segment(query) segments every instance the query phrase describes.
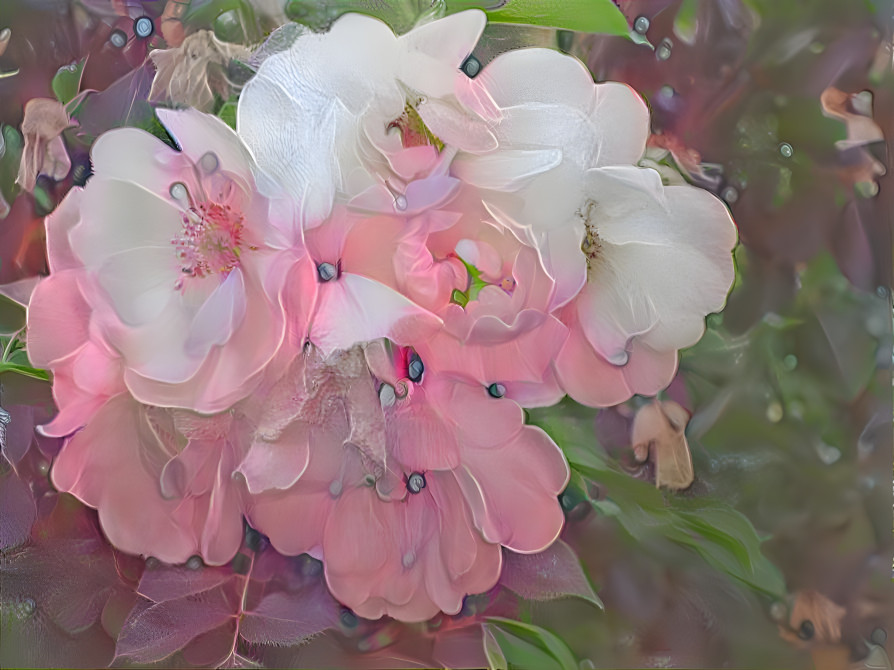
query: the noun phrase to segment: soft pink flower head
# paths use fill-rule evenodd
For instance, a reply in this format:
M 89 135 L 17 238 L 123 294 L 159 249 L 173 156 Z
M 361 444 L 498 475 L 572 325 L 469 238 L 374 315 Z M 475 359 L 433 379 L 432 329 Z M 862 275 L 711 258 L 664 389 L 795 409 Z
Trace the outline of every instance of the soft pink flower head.
M 228 562 L 239 548 L 242 538 L 242 486 L 230 476 L 241 455 L 239 424 L 231 413 L 208 417 L 185 411 L 146 406 L 136 402 L 128 393 L 121 393 L 106 401 L 92 416 L 86 427 L 67 440 L 55 461 L 51 473 L 53 484 L 58 490 L 72 494 L 91 507 L 97 508 L 102 528 L 112 544 L 125 552 L 155 557 L 168 563 L 182 563 L 197 553 L 209 564 L 219 565 Z
M 311 378 L 303 377 L 298 384 L 306 389 L 331 389 L 330 397 L 317 396 L 314 403 L 328 408 L 329 420 L 301 428 L 306 411 L 292 412 L 298 419 L 283 432 L 279 447 L 287 448 L 296 438 L 309 453 L 308 463 L 294 484 L 284 489 L 267 478 L 266 491 L 254 496 L 249 516 L 253 525 L 269 536 L 276 549 L 287 554 L 309 552 L 323 559 L 328 582 L 335 596 L 362 616 L 376 618 L 384 614 L 405 620 L 424 620 L 439 611 L 458 613 L 465 595 L 485 591 L 496 583 L 500 569 L 500 545 L 522 552 L 540 551 L 557 538 L 564 519 L 556 498 L 570 475 L 562 453 L 541 429 L 525 426 L 522 408 L 496 390 L 430 369 L 413 349 L 396 347 L 390 351 L 380 342 L 366 346 L 366 360 L 370 368 L 349 384 L 333 384 L 333 378 L 356 375 L 356 353 L 343 360 L 328 358 Z M 364 388 L 363 397 L 348 398 L 353 388 Z M 306 361 L 288 373 L 309 369 Z
M 282 340 L 284 323 L 271 261 L 289 224 L 274 219 L 289 217 L 289 208 L 271 202 L 255 192 L 251 158 L 237 137 L 220 119 L 192 111 L 159 110 L 159 116 L 183 147 L 177 152 L 144 131 L 128 128 L 110 131 L 98 139 L 92 150 L 94 174 L 83 189 L 74 189 L 47 220 L 48 254 L 52 276 L 37 289 L 28 313 L 29 352 L 35 364 L 58 371 L 64 360 L 83 347 L 120 361 L 128 390 L 141 402 L 162 406 L 180 406 L 208 413 L 219 411 L 248 394 Z M 75 311 L 81 327 L 60 333 L 59 321 Z

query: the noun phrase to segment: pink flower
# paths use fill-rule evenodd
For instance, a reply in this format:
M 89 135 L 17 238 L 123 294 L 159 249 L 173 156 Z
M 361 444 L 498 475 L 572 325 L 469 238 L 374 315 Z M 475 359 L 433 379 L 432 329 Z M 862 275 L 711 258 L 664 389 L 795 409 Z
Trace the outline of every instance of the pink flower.
M 184 148 L 178 153 L 144 131 L 129 128 L 111 131 L 98 139 L 91 154 L 95 172 L 84 189 L 74 189 L 47 221 L 48 253 L 52 275 L 36 291 L 28 316 L 29 350 L 35 363 L 55 370 L 60 360 L 85 346 L 78 356 L 104 356 L 124 367 L 123 382 L 138 401 L 159 406 L 182 406 L 202 412 L 218 412 L 249 393 L 282 340 L 284 322 L 277 294 L 279 279 L 271 275 L 277 245 L 285 245 L 281 231 L 290 229 L 288 206 L 282 208 L 255 193 L 251 158 L 234 133 L 218 119 L 190 110 L 179 112 L 159 110 L 159 116 Z M 76 308 L 84 331 L 59 332 L 59 318 Z
M 522 552 L 538 552 L 555 540 L 564 520 L 556 498 L 567 482 L 569 472 L 562 453 L 542 430 L 524 425 L 523 410 L 496 387 L 492 389 L 431 370 L 412 349 L 398 348 L 391 357 L 381 343 L 371 343 L 366 349 L 366 359 L 376 377 L 361 363 L 359 348 L 340 359 L 326 359 L 307 377 L 309 358 L 302 366 L 306 375 L 292 383 L 300 388 L 290 396 L 315 399 L 291 413 L 299 419 L 282 431 L 277 448 L 288 449 L 297 442 L 310 453 L 306 468 L 289 488 L 276 487 L 270 475 L 267 490 L 254 496 L 249 516 L 253 525 L 269 536 L 276 549 L 287 554 L 309 552 L 323 560 L 329 586 L 335 596 L 362 616 L 376 618 L 385 614 L 404 620 L 424 620 L 439 611 L 458 613 L 465 595 L 485 591 L 495 584 L 500 572 L 500 545 Z M 324 413 L 325 421 L 300 422 L 321 415 L 307 411 L 310 404 Z M 362 397 L 350 397 L 351 390 L 363 388 Z
M 126 393 L 120 393 L 107 401 L 94 413 L 86 427 L 67 440 L 55 461 L 51 473 L 53 484 L 59 491 L 71 493 L 89 506 L 97 508 L 102 529 L 113 545 L 125 552 L 153 556 L 168 563 L 181 563 L 197 553 L 209 564 L 218 565 L 228 562 L 239 548 L 242 538 L 242 490 L 231 474 L 240 457 L 239 431 L 237 421 L 231 413 L 208 417 L 182 410 L 173 410 L 142 405 Z
M 285 304 L 292 331 L 300 346 L 307 340 L 319 348 L 324 357 L 337 350 L 347 350 L 355 345 L 385 337 L 402 344 L 431 334 L 441 327 L 440 319 L 399 292 L 400 279 L 416 270 L 407 263 L 416 260 L 393 252 L 400 248 L 404 239 L 414 234 L 424 235 L 425 230 L 416 223 L 416 234 L 405 219 L 398 217 L 358 215 L 339 204 L 324 223 L 304 233 L 306 252 L 290 269 L 286 282 Z M 450 292 L 445 285 L 441 292 Z

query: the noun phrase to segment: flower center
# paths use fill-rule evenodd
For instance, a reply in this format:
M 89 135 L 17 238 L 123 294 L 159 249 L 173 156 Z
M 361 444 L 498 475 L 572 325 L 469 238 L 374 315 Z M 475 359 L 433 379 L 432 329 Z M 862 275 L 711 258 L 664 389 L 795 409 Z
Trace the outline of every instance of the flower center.
M 588 269 L 591 269 L 592 263 L 598 256 L 602 247 L 602 242 L 598 234 L 596 225 L 594 221 L 597 208 L 597 203 L 592 200 L 588 200 L 583 207 L 576 212 L 577 216 L 581 219 L 585 227 L 586 234 L 581 246 L 581 249 L 586 256 Z
M 172 240 L 183 273 L 187 276 L 200 278 L 217 273 L 226 275 L 240 265 L 240 259 L 244 228 L 243 217 L 229 206 L 213 202 L 205 202 L 189 208 L 182 216 L 183 225 L 180 236 Z

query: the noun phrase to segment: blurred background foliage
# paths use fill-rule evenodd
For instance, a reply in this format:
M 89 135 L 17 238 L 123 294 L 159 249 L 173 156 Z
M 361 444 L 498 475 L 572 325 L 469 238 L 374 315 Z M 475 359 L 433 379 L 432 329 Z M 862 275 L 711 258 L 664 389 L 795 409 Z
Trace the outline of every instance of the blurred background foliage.
M 889 0 L 494 0 L 2 0 L 0 70 L 0 283 L 19 287 L 0 297 L 0 421 L 4 460 L 0 470 L 1 665 L 97 665 L 159 662 L 164 666 L 196 665 L 334 667 L 694 667 L 891 668 L 894 599 L 892 584 L 892 257 L 894 97 L 894 4 Z M 155 567 L 112 550 L 102 539 L 93 512 L 52 491 L 46 475 L 59 444 L 34 432 L 54 411 L 45 372 L 30 368 L 21 341 L 25 312 L 14 300 L 27 293 L 28 279 L 46 272 L 42 221 L 70 188 L 89 177 L 89 148 L 98 133 L 127 124 L 164 136 L 148 103 L 154 69 L 146 56 L 152 49 L 176 47 L 201 30 L 211 30 L 219 42 L 274 49 L 289 33 L 269 34 L 286 20 L 320 31 L 346 11 L 368 12 L 404 32 L 421 17 L 471 8 L 487 9 L 491 21 L 474 55 L 483 64 L 507 49 L 533 45 L 561 49 L 587 62 L 596 80 L 625 81 L 646 97 L 653 114 L 648 164 L 713 191 L 729 205 L 739 228 L 736 283 L 724 313 L 709 316 L 704 339 L 681 355 L 679 374 L 658 400 L 678 403 L 690 416 L 682 442 L 693 462 L 694 482 L 682 491 L 655 486 L 661 451 L 638 452 L 632 443 L 632 421 L 651 398 L 597 411 L 566 402 L 529 412 L 529 421 L 546 428 L 567 454 L 575 474 L 560 499 L 568 520 L 561 542 L 541 558 L 507 557 L 507 571 L 493 592 L 468 598 L 462 613 L 418 625 L 361 621 L 345 610 L 328 622 L 328 632 L 259 642 L 236 635 L 236 646 L 221 656 L 211 633 L 198 633 L 174 656 L 146 650 L 126 656 L 118 639 L 141 602 L 135 592 Z M 58 182 L 41 175 L 32 194 L 15 184 L 24 143 L 22 128 L 24 103 L 35 97 L 59 98 L 73 124 L 62 133 L 73 167 Z M 270 548 L 248 531 L 245 546 L 228 570 L 248 587 L 299 593 L 298 580 L 316 576 L 309 558 L 282 559 L 283 583 L 245 567 Z M 252 60 L 226 56 L 195 75 L 213 91 L 211 109 L 233 124 L 237 89 L 253 69 Z M 151 17 L 153 34 L 135 34 L 135 18 Z

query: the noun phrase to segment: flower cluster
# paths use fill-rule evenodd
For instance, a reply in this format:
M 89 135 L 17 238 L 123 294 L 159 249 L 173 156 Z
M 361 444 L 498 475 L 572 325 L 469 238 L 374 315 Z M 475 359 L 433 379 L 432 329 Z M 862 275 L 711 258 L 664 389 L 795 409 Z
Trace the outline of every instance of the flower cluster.
M 569 56 L 537 48 L 507 52 L 482 68 L 470 55 L 485 25 L 484 13 L 469 11 L 424 24 L 397 38 L 382 22 L 362 15 L 346 14 L 326 34 L 300 33 L 286 49 L 265 57 L 239 97 L 236 133 L 220 120 L 193 109 L 156 111 L 179 150 L 140 129 L 117 129 L 100 136 L 92 150 L 93 175 L 83 188 L 74 188 L 46 222 L 50 276 L 36 287 L 28 312 L 28 347 L 32 362 L 52 370 L 59 415 L 42 431 L 67 439 L 52 469 L 53 484 L 97 509 L 106 535 L 118 549 L 180 564 L 197 553 L 212 565 L 228 562 L 241 544 L 243 516 L 283 554 L 308 553 L 323 561 L 327 583 L 337 599 L 367 619 L 387 615 L 412 622 L 460 611 L 464 596 L 489 590 L 499 579 L 504 548 L 521 554 L 542 551 L 557 538 L 564 520 L 557 498 L 570 477 L 564 455 L 546 433 L 525 423 L 524 407 L 550 406 L 566 394 L 585 405 L 604 406 L 663 389 L 676 372 L 677 350 L 699 340 L 705 315 L 722 307 L 733 279 L 734 225 L 720 200 L 686 184 L 665 185 L 657 171 L 639 166 L 649 134 L 649 111 L 637 94 L 623 84 L 595 84 L 583 64 Z

